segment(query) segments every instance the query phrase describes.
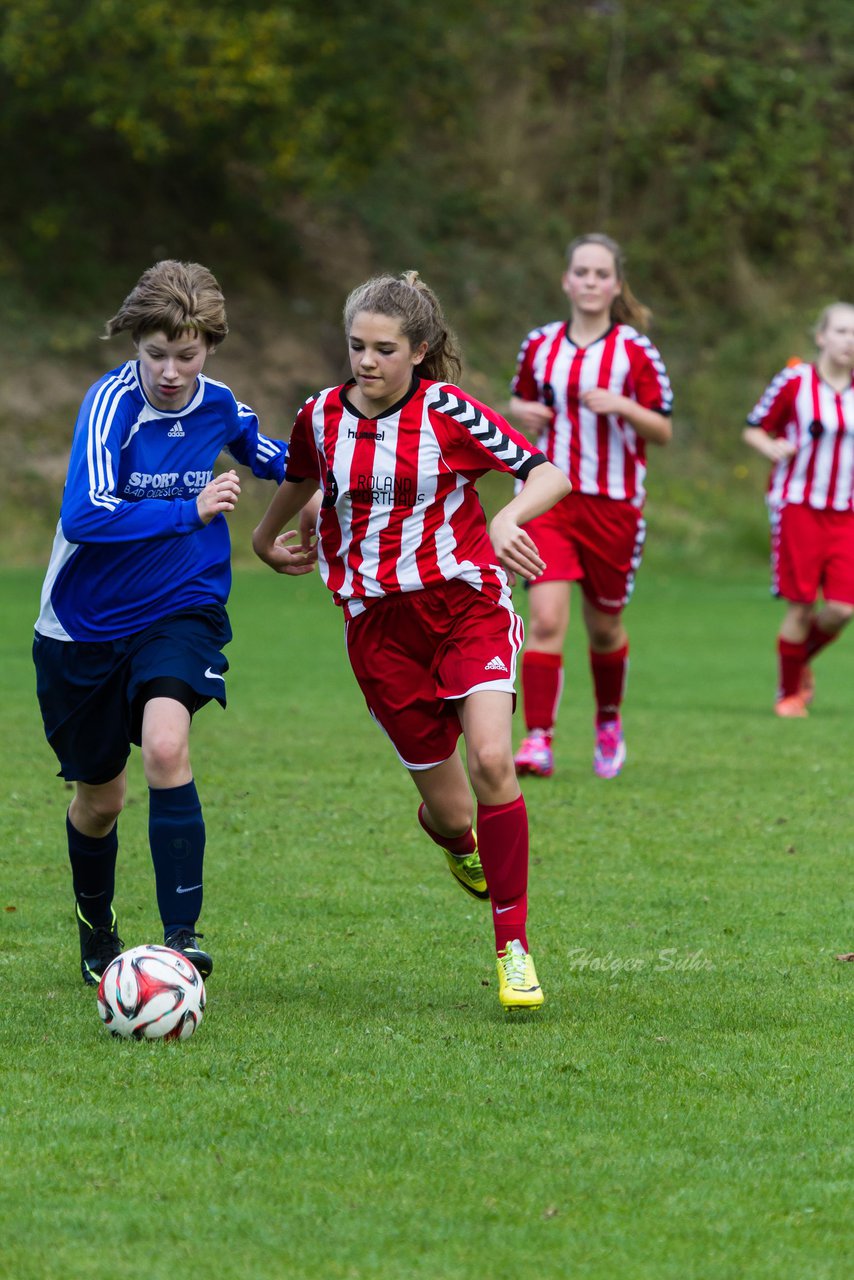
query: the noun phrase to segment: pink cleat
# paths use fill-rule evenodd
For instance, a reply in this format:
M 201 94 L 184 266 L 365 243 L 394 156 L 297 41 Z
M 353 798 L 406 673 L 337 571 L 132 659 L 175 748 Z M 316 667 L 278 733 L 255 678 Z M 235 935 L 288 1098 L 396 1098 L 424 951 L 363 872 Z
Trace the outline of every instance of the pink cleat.
M 594 772 L 601 778 L 610 779 L 615 777 L 620 773 L 626 758 L 626 748 L 621 726 L 621 722 L 619 718 L 596 725 L 596 739 L 593 763 Z
M 516 773 L 521 776 L 526 774 L 542 777 L 550 777 L 554 770 L 553 755 L 550 736 L 545 731 L 534 729 L 524 738 L 514 758 Z
M 805 700 L 800 692 L 775 700 L 775 714 L 782 718 L 807 718 L 809 714 Z
M 813 673 L 810 664 L 806 663 L 803 668 L 798 693 L 807 708 L 812 704 L 815 694 L 815 685 Z

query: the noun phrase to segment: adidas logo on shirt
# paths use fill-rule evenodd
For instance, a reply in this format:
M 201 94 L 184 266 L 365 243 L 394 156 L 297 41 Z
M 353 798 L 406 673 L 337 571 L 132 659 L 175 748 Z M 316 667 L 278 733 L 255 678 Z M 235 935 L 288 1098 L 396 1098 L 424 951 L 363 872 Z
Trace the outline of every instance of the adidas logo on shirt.
M 168 434 L 168 438 L 185 438 L 185 433 L 179 420 L 177 421 L 167 434 Z
M 506 666 L 502 660 L 497 656 L 496 656 L 485 665 L 485 670 L 498 670 L 507 672 Z

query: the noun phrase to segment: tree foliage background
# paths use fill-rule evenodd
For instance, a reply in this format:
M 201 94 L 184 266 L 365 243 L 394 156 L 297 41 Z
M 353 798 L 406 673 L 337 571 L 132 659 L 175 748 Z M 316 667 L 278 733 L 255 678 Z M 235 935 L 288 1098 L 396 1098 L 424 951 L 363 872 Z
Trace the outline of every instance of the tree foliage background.
M 520 339 L 529 326 L 562 313 L 559 276 L 565 241 L 582 230 L 606 229 L 626 246 L 633 286 L 657 314 L 656 335 L 674 371 L 683 442 L 728 440 L 757 392 L 824 302 L 852 293 L 854 209 L 854 12 L 849 0 L 672 0 L 660 4 L 631 0 L 435 0 L 427 7 L 396 0 L 271 3 L 267 0 L 6 0 L 0 12 L 0 161 L 0 282 L 13 328 L 35 308 L 108 313 L 145 266 L 162 255 L 201 258 L 243 291 L 278 295 L 308 327 L 310 315 L 332 325 L 346 291 L 371 271 L 417 266 L 438 289 L 464 339 L 469 362 L 504 389 Z M 733 387 L 747 373 L 759 382 Z

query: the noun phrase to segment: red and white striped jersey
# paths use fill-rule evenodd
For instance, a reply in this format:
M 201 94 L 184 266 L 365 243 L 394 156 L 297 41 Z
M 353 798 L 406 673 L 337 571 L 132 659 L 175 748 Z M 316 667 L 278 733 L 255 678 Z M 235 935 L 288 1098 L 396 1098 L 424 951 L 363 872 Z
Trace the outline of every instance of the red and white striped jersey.
M 802 361 L 788 366 L 777 374 L 747 418 L 748 425 L 762 428 L 771 435 L 792 441 L 797 451 L 793 456 L 774 465 L 769 479 L 768 502 L 774 509 L 786 503 L 808 505 L 816 509 L 854 510 L 854 381 L 840 394 L 821 378 L 815 366 Z
M 546 461 L 542 454 L 498 414 L 453 385 L 416 378 L 407 397 L 376 418 L 364 418 L 346 399 L 347 385 L 326 389 L 306 402 L 297 415 L 290 442 L 286 476 L 288 480 L 318 479 L 324 494 L 318 525 L 320 571 L 326 584 L 350 617 L 362 611 L 368 602 L 390 595 L 422 589 L 458 578 L 510 608 L 509 583 L 489 539 L 485 516 L 473 482 L 488 470 L 504 471 L 523 481 L 532 468 Z
M 555 410 L 552 424 L 542 432 L 537 442 L 547 458 L 568 475 L 574 491 L 629 501 L 640 508 L 645 497 L 646 443 L 620 415 L 599 415 L 581 405 L 581 393 L 597 387 L 631 398 L 643 407 L 669 416 L 672 409 L 672 390 L 661 356 L 651 341 L 629 325 L 616 324 L 588 347 L 577 347 L 569 337 L 569 322 L 553 322 L 529 333 L 520 350 L 511 392 L 520 398 L 544 403 Z

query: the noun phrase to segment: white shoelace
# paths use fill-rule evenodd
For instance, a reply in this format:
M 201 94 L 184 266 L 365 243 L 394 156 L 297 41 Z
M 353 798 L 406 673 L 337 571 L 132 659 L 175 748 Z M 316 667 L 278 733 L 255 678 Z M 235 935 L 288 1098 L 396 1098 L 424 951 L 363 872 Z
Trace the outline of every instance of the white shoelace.
M 527 956 L 517 939 L 510 943 L 501 959 L 506 979 L 510 986 L 517 986 L 524 982 L 526 974 L 526 964 Z

